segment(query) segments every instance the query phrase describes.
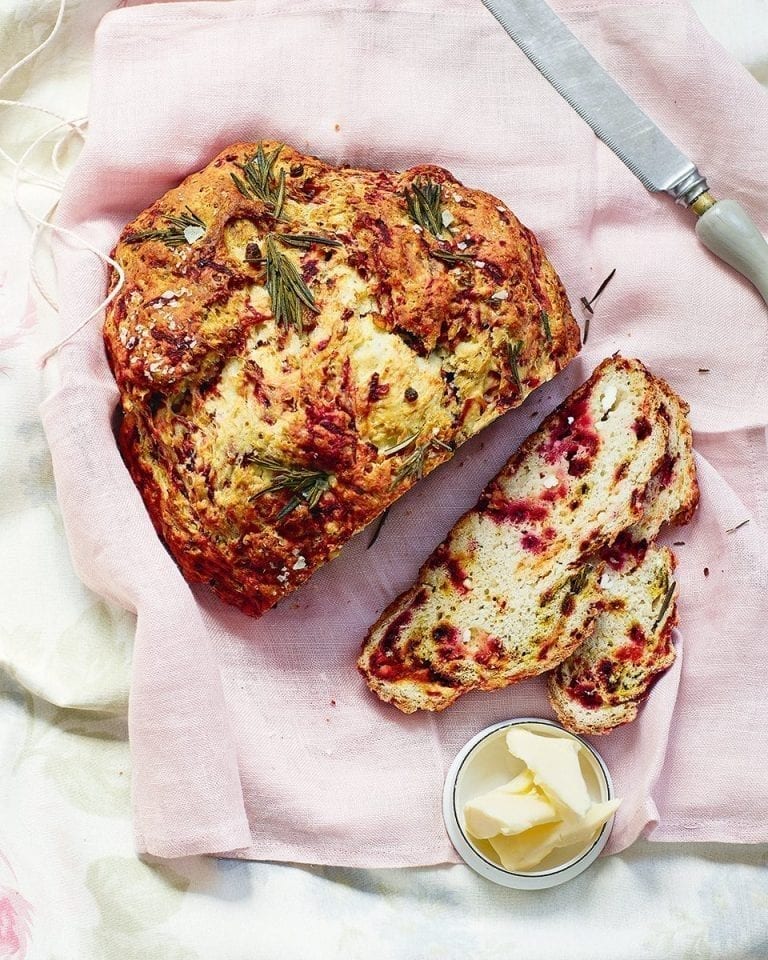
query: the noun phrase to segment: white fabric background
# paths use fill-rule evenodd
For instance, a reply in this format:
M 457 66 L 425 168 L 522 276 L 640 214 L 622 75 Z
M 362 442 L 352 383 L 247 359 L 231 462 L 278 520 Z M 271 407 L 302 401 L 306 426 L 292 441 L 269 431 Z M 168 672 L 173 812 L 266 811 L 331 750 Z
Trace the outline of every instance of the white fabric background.
M 37 410 L 44 377 L 34 360 L 54 330 L 54 318 L 42 304 L 27 308 L 29 230 L 9 199 L 9 168 L 3 164 L 0 246 L 0 672 L 0 958 L 171 958 L 371 958 L 492 957 L 561 958 L 764 958 L 768 953 L 768 847 L 638 844 L 623 854 L 599 862 L 581 879 L 556 890 L 529 895 L 492 887 L 461 866 L 414 870 L 358 871 L 189 858 L 169 865 L 138 861 L 134 854 L 128 802 L 129 763 L 124 720 L 133 625 L 131 617 L 91 595 L 72 574 Z M 3 97 L 20 96 L 73 117 L 86 113 L 90 46 L 98 18 L 115 4 L 102 0 L 70 0 L 62 30 L 53 44 L 0 91 Z M 764 82 L 768 81 L 768 3 L 764 0 L 696 0 L 704 23 Z M 0 3 L 0 70 L 23 55 L 45 36 L 56 17 L 57 2 Z M 2 108 L 0 141 L 17 157 L 39 124 L 16 108 Z M 28 188 L 24 197 L 42 213 L 55 194 Z M 43 152 L 35 166 L 45 167 Z

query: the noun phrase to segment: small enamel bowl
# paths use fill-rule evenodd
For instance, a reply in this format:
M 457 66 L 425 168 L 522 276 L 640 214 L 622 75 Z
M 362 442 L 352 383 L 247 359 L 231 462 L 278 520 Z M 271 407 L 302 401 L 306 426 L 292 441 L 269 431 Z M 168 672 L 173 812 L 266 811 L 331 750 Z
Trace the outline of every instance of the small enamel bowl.
M 580 764 L 591 799 L 596 802 L 612 799 L 614 795 L 611 778 L 603 760 L 591 745 L 552 721 L 535 718 L 520 718 L 495 724 L 481 731 L 464 746 L 451 765 L 446 778 L 443 795 L 443 813 L 446 829 L 454 847 L 466 864 L 483 877 L 504 886 L 520 889 L 542 889 L 558 885 L 579 875 L 595 861 L 607 843 L 613 823 L 613 817 L 605 824 L 599 834 L 586 845 L 578 844 L 554 850 L 531 872 L 511 872 L 502 867 L 489 841 L 471 839 L 466 829 L 463 812 L 466 803 L 484 793 L 502 785 L 524 770 L 523 762 L 511 756 L 506 746 L 506 733 L 512 726 L 519 725 L 541 735 L 577 740 L 583 747 L 580 753 Z

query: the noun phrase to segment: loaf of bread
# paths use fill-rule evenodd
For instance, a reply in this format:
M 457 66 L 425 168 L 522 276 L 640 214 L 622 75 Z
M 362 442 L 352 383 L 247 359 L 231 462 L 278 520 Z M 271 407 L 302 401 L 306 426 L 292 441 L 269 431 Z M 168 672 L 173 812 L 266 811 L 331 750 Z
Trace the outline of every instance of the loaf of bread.
M 126 280 L 107 312 L 103 334 L 121 400 L 120 448 L 155 527 L 188 580 L 206 582 L 223 599 L 257 616 L 299 585 L 422 476 L 450 457 L 457 447 L 562 369 L 579 350 L 579 333 L 562 286 L 533 234 L 495 197 L 463 186 L 441 167 L 421 166 L 402 173 L 336 167 L 274 143 L 233 145 L 151 206 L 124 230 L 114 253 Z
M 375 695 L 405 711 L 443 709 L 470 689 L 496 689 L 556 667 L 588 638 L 601 611 L 601 586 L 606 551 L 615 550 L 622 534 L 642 521 L 647 495 L 664 472 L 670 444 L 670 421 L 663 408 L 664 396 L 640 361 L 609 358 L 526 441 L 424 565 L 414 586 L 390 605 L 367 635 L 357 666 Z M 629 553 L 639 556 L 646 546 L 629 539 Z

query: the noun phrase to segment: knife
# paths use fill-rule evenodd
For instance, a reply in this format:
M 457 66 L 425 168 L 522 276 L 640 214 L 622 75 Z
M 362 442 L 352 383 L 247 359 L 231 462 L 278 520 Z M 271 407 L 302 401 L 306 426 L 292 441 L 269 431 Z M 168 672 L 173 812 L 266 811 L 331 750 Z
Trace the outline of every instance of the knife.
M 696 235 L 708 249 L 751 281 L 768 305 L 768 244 L 745 210 L 737 202 L 727 199 L 716 200 L 698 169 L 630 98 L 605 71 L 543 0 L 481 0 L 532 63 L 586 122 L 600 139 L 617 155 L 650 192 L 666 192 L 697 215 Z

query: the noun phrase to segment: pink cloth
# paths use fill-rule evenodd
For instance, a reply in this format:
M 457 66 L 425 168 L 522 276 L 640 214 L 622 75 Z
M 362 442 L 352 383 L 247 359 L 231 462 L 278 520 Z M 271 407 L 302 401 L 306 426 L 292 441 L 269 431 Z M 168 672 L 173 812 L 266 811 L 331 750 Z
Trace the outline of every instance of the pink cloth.
M 768 591 L 766 413 L 768 409 L 766 311 L 754 290 L 697 244 L 690 214 L 645 190 L 538 74 L 480 3 L 473 0 L 238 1 L 137 6 L 108 14 L 98 33 L 88 142 L 67 187 L 58 221 L 108 251 L 126 221 L 230 142 L 270 136 L 337 162 L 402 168 L 420 162 L 444 164 L 466 183 L 498 194 L 538 234 L 577 306 L 614 267 L 617 274 L 596 307 L 586 348 L 566 372 L 492 427 L 395 505 L 375 547 L 364 532 L 301 589 L 260 620 L 248 619 L 203 588 L 189 588 L 157 539 L 113 442 L 112 417 L 118 397 L 104 357 L 98 319 L 91 322 L 59 351 L 60 385 L 42 407 L 69 539 L 78 571 L 91 588 L 138 612 L 130 707 L 135 828 L 139 848 L 162 857 L 231 851 L 242 857 L 361 866 L 419 865 L 456 859 L 441 822 L 440 797 L 444 773 L 457 748 L 488 723 L 520 715 L 552 716 L 539 680 L 492 694 L 471 694 L 443 714 L 405 717 L 371 697 L 354 668 L 363 634 L 534 424 L 611 352 L 639 357 L 692 403 L 703 503 L 693 524 L 666 537 L 677 542 L 685 655 L 656 686 L 637 723 L 596 741 L 624 798 L 611 843 L 616 852 L 642 833 L 658 840 L 768 841 L 765 716 Z M 556 8 L 618 80 L 700 164 L 718 194 L 738 198 L 766 227 L 768 101 L 759 86 L 708 37 L 683 2 L 561 0 Z M 59 258 L 65 333 L 99 303 L 107 272 L 92 254 L 62 241 Z

